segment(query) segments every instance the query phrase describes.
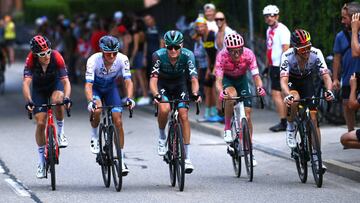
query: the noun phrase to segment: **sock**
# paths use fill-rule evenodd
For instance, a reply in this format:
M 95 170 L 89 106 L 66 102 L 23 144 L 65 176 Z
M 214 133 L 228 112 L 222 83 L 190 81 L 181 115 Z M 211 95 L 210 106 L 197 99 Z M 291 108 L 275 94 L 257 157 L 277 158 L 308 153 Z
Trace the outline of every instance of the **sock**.
M 64 118 L 63 120 L 57 121 L 58 133 L 58 134 L 62 134 L 64 130 Z
M 282 122 L 280 123 L 286 125 L 287 123 L 287 119 L 285 118 L 281 118 L 280 122 Z
M 213 116 L 218 116 L 218 112 L 216 106 L 212 106 L 210 111 L 212 112 L 210 113 L 212 117 Z
M 98 127 L 94 128 L 92 128 L 91 138 L 98 139 Z
M 186 144 L 184 145 L 185 147 L 185 159 L 190 159 L 190 152 L 189 147 L 190 149 L 190 144 Z
M 230 130 L 231 128 L 231 117 L 225 117 L 225 129 L 223 130 Z
M 294 130 L 294 122 L 293 121 L 291 122 L 288 121 L 287 124 L 287 130 Z
M 124 163 L 124 149 L 121 149 L 121 156 Z
M 45 150 L 45 145 L 38 147 L 39 162 L 40 164 L 44 165 L 45 163 L 45 158 L 44 154 Z
M 165 140 L 166 138 L 165 129 L 160 129 L 159 127 L 160 136 L 159 134 L 159 139 Z
M 211 111 L 210 107 L 205 107 L 205 112 L 204 117 L 206 118 L 210 117 L 210 111 Z

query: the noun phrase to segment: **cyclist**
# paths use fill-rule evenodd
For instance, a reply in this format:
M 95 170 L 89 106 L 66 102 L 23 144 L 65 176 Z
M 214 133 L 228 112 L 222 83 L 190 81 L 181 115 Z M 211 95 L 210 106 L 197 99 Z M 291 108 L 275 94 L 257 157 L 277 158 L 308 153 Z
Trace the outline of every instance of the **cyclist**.
M 189 76 L 191 79 L 191 87 L 192 95 L 196 102 L 200 102 L 201 98 L 198 93 L 199 90 L 198 77 L 195 65 L 195 61 L 193 52 L 183 47 L 183 36 L 181 32 L 175 30 L 171 30 L 165 33 L 164 38 L 166 48 L 162 48 L 153 53 L 153 69 L 151 73 L 150 88 L 154 98 L 154 102 L 159 106 L 158 121 L 159 131 L 160 133 L 158 145 L 158 154 L 161 156 L 165 155 L 166 151 L 166 138 L 165 129 L 169 112 L 170 112 L 170 105 L 166 103 L 158 103 L 162 100 L 174 99 L 189 100 L 189 95 L 187 85 L 187 80 Z M 190 159 L 190 127 L 188 119 L 188 105 L 181 103 L 179 106 L 179 115 L 182 126 L 182 130 L 184 139 L 185 151 L 185 173 L 191 173 L 194 169 Z
M 219 52 L 216 58 L 215 73 L 216 71 L 216 87 L 219 93 L 220 99 L 235 97 L 238 95 L 245 96 L 252 95 L 248 84 L 248 79 L 245 71 L 250 70 L 253 77 L 258 95 L 265 96 L 266 93 L 260 77 L 255 55 L 250 49 L 244 46 L 244 39 L 239 33 L 232 33 L 225 36 L 225 48 Z M 231 119 L 233 112 L 234 102 L 226 102 L 225 111 L 224 141 L 228 143 L 232 142 L 233 140 L 231 133 Z M 245 111 L 249 126 L 250 133 L 252 136 L 252 130 L 251 111 L 252 103 L 250 98 L 244 100 Z M 254 158 L 253 163 L 254 167 L 257 163 Z
M 297 103 L 293 103 L 293 99 L 307 98 L 315 96 L 315 88 L 313 82 L 313 73 L 319 73 L 323 80 L 326 90 L 324 94 L 327 101 L 334 100 L 334 95 L 332 91 L 332 81 L 326 64 L 322 52 L 318 49 L 312 46 L 311 41 L 310 33 L 302 29 L 297 29 L 291 33 L 291 44 L 292 48 L 288 49 L 282 56 L 281 61 L 280 81 L 282 90 L 285 96 L 284 101 L 291 109 L 290 116 L 288 117 L 286 137 L 287 144 L 291 149 L 296 147 L 294 119 L 297 111 Z M 310 115 L 318 133 L 319 139 L 321 138 L 316 115 L 317 111 L 315 102 L 310 102 L 308 103 L 310 110 Z
M 112 113 L 113 121 L 120 137 L 120 141 L 122 160 L 124 159 L 124 133 L 122 121 L 122 115 L 121 100 L 116 83 L 116 79 L 121 76 L 125 79 L 124 80 L 127 96 L 128 96 L 126 100 L 131 109 L 136 105 L 132 98 L 133 90 L 133 85 L 131 77 L 129 61 L 127 56 L 119 52 L 120 44 L 116 38 L 112 36 L 107 35 L 100 38 L 99 45 L 101 52 L 96 53 L 89 57 L 86 67 L 86 74 L 85 93 L 88 104 L 88 108 L 89 112 L 94 113 L 94 118 L 91 122 L 92 127 L 90 149 L 92 153 L 96 154 L 100 152 L 99 145 L 98 128 L 100 120 L 101 109 L 96 109 L 96 107 L 101 107 L 102 105 L 101 99 L 103 98 L 106 105 L 112 105 L 119 106 L 112 109 Z M 124 177 L 129 171 L 124 161 L 122 161 L 122 173 Z
M 45 143 L 45 131 L 47 114 L 46 113 L 47 109 L 35 106 L 48 103 L 49 97 L 51 103 L 65 103 L 67 108 L 69 108 L 71 104 L 70 96 L 71 90 L 70 82 L 68 78 L 66 65 L 63 58 L 58 51 L 52 50 L 50 41 L 44 36 L 40 35 L 35 35 L 30 41 L 31 52 L 27 56 L 24 70 L 23 87 L 23 94 L 27 103 L 25 107 L 26 109 L 35 114 L 36 126 L 36 131 L 35 136 L 38 147 L 39 161 L 37 172 L 37 178 L 45 178 L 45 159 L 44 155 Z M 64 134 L 64 106 L 57 106 L 55 111 L 57 127 L 59 147 L 66 147 L 68 142 Z M 30 86 L 32 83 L 32 90 L 30 90 Z

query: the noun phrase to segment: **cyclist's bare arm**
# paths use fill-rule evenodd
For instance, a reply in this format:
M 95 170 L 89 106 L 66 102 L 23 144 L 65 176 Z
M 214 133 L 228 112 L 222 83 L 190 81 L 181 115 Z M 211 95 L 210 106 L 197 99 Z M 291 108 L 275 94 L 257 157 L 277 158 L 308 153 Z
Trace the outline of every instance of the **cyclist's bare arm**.
M 259 74 L 255 75 L 253 77 L 254 82 L 256 87 L 263 87 L 263 84 L 261 78 Z
M 93 100 L 93 91 L 92 93 L 93 84 L 88 82 L 86 82 L 85 85 L 85 95 L 88 102 Z
M 150 88 L 150 90 L 153 96 L 154 96 L 158 94 L 159 94 L 158 88 L 157 86 L 158 82 L 158 78 L 156 77 L 151 77 L 150 80 L 150 84 L 149 82 Z
M 70 98 L 71 92 L 71 87 L 70 82 L 68 77 L 64 78 L 60 81 L 63 83 L 64 89 L 64 97 Z
M 329 74 L 327 73 L 325 74 L 322 75 L 322 76 L 326 90 L 332 90 L 332 80 Z
M 192 76 L 191 81 L 192 94 L 196 94 L 197 95 L 199 90 L 199 86 L 198 79 L 197 77 L 193 77 Z
M 32 78 L 28 77 L 25 77 L 23 80 L 23 84 L 22 88 L 23 92 L 23 95 L 26 101 L 28 102 L 32 101 L 30 90 L 30 86 L 32 82 Z
M 222 82 L 223 78 L 219 76 L 216 77 L 216 83 L 215 81 L 216 88 L 218 92 L 222 92 L 223 90 L 223 86 Z
M 133 83 L 131 79 L 132 78 L 129 78 L 124 80 L 125 84 L 126 92 L 127 92 L 127 96 L 128 98 L 132 98 L 133 96 Z
M 288 76 L 284 76 L 280 78 L 280 83 L 282 91 L 284 94 L 286 96 L 290 94 L 290 91 L 288 85 L 288 81 L 289 77 Z

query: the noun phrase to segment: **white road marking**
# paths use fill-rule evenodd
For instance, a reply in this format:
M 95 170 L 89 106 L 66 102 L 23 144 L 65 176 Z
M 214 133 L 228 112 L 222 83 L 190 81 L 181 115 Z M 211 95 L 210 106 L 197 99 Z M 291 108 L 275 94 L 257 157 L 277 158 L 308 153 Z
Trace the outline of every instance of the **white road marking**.
M 31 197 L 30 193 L 22 186 L 17 182 L 10 178 L 6 178 L 5 181 L 10 185 L 13 190 L 18 196 L 27 197 Z
M 5 172 L 5 171 L 1 165 L 0 166 L 0 174 L 6 173 Z

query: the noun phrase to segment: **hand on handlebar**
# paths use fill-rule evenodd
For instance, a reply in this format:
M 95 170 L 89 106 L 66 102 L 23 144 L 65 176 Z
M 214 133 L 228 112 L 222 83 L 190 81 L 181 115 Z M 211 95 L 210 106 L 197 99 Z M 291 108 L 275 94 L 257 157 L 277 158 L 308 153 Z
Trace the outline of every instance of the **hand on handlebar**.
M 289 106 L 293 103 L 294 97 L 292 94 L 287 95 L 284 99 L 284 103 L 285 103 Z
M 69 109 L 72 105 L 72 100 L 68 97 L 64 97 L 63 102 L 66 108 Z
M 224 90 L 220 92 L 219 96 L 219 100 L 222 101 L 223 101 L 224 98 L 228 97 L 228 94 L 226 90 Z
M 127 106 L 128 104 L 129 108 L 129 109 L 133 109 L 134 108 L 136 104 L 134 100 L 130 98 L 127 98 L 126 103 Z
M 88 104 L 88 111 L 90 112 L 94 112 L 96 108 L 96 104 L 95 101 L 90 101 Z
M 332 91 L 330 90 L 328 90 L 324 92 L 324 96 L 326 100 L 327 101 L 331 101 L 335 99 L 335 97 Z
M 159 104 L 161 102 L 162 98 L 163 97 L 159 94 L 158 94 L 154 96 L 153 99 L 153 100 L 155 104 Z
M 31 101 L 30 101 L 25 105 L 25 109 L 31 112 L 32 112 L 35 106 L 35 104 Z
M 200 103 L 202 100 L 201 96 L 197 94 L 193 94 L 192 97 L 192 98 L 196 103 Z
M 266 96 L 266 92 L 264 88 L 262 87 L 257 87 L 257 94 L 260 96 Z

